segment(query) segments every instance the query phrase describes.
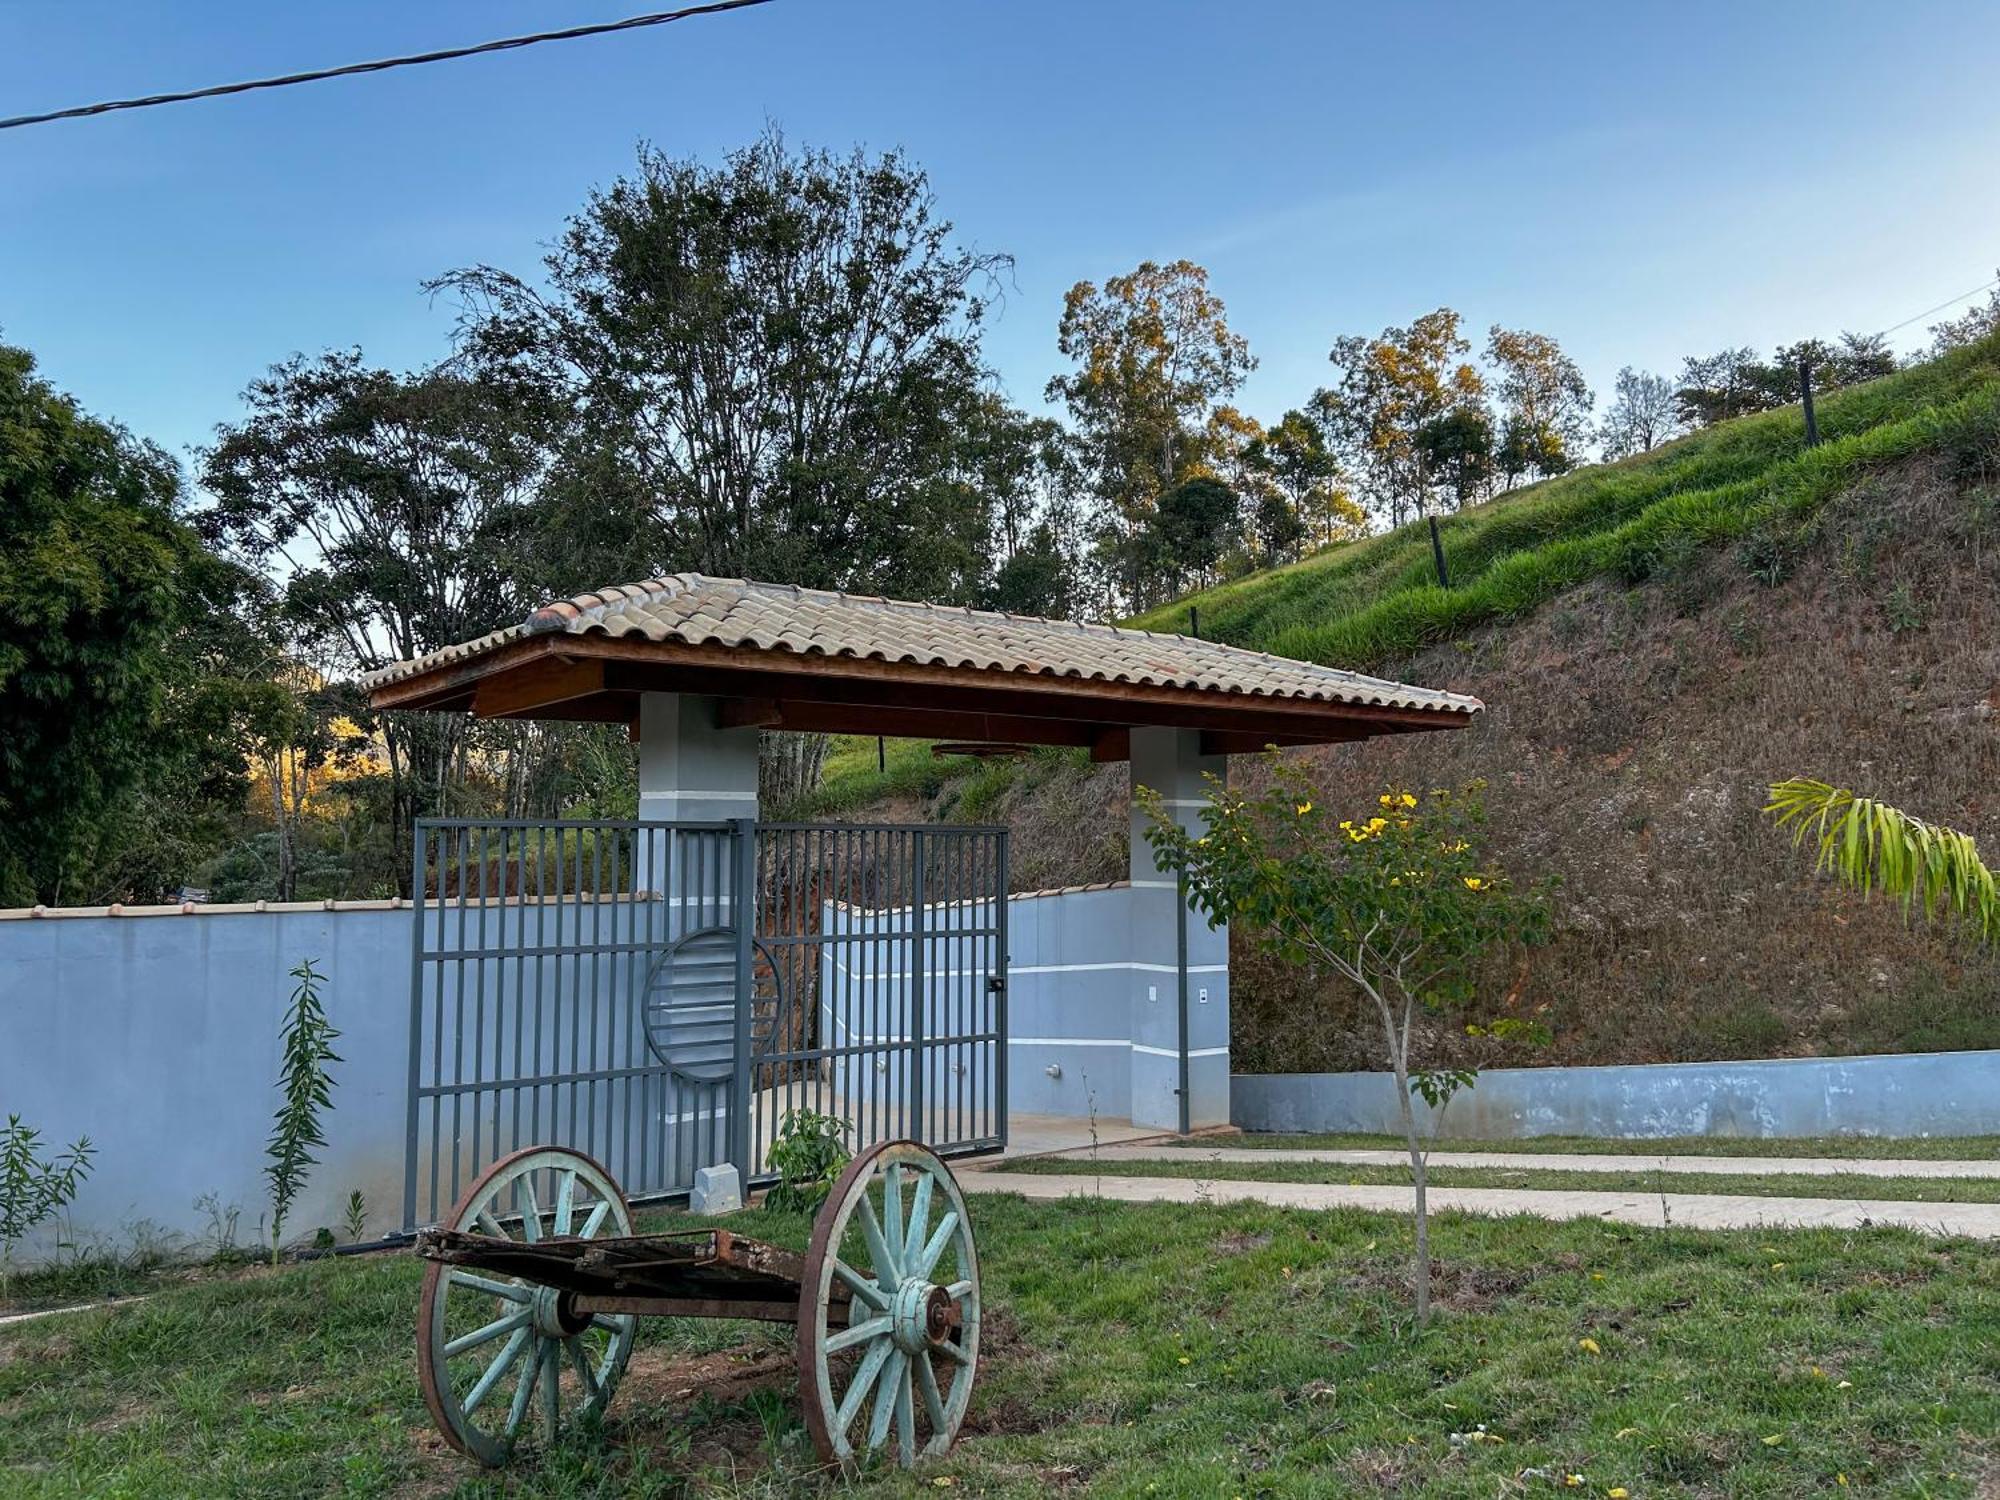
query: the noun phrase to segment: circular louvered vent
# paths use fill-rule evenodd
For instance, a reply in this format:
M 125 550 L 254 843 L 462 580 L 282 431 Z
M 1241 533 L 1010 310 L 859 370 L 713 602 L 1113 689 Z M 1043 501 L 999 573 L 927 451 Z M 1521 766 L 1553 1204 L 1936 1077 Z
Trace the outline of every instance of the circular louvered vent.
M 716 926 L 683 935 L 656 959 L 648 976 L 644 1002 L 644 1022 L 650 1050 L 679 1077 L 692 1082 L 715 1083 L 730 1080 L 734 1066 L 737 936 L 733 928 Z M 753 1060 L 783 1043 L 784 1027 L 784 991 L 776 962 L 765 943 L 753 944 L 751 1037 Z

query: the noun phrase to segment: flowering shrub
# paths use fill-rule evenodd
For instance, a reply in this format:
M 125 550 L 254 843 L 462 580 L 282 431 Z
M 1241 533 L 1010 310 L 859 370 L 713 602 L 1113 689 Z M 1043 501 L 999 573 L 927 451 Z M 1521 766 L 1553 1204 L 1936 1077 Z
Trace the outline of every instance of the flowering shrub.
M 1418 1319 L 1428 1312 L 1429 1265 L 1423 1141 L 1410 1098 L 1412 1094 L 1439 1110 L 1475 1077 L 1468 1069 L 1428 1070 L 1411 1066 L 1411 1024 L 1419 1008 L 1463 1016 L 1471 1035 L 1530 1041 L 1545 1040 L 1546 1032 L 1532 1017 L 1475 1018 L 1478 959 L 1493 947 L 1539 941 L 1547 934 L 1548 906 L 1544 890 L 1521 891 L 1482 851 L 1483 784 L 1420 791 L 1393 786 L 1347 817 L 1326 805 L 1304 769 L 1273 751 L 1266 788 L 1250 794 L 1216 783 L 1195 831 L 1169 818 L 1157 794 L 1143 787 L 1137 795 L 1150 820 L 1147 835 L 1159 866 L 1184 878 L 1190 905 L 1286 962 L 1353 984 L 1371 1001 L 1381 1023 L 1387 1061 L 1396 1077 L 1416 1192 Z

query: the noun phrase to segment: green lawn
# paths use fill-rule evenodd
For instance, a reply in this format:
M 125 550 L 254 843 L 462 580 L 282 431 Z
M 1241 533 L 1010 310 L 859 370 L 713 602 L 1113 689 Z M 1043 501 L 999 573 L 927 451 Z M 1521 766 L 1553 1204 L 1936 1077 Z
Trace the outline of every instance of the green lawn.
M 1432 1186 L 1726 1195 L 1976 1203 L 2000 1203 L 2000 1179 L 1887 1177 L 1851 1175 L 1661 1173 L 1636 1163 L 1630 1171 L 1609 1172 L 1550 1169 L 1467 1168 L 1432 1165 L 1426 1176 Z M 1010 1163 L 1000 1171 L 1049 1175 L 1172 1177 L 1195 1180 L 1408 1185 L 1412 1180 L 1409 1168 L 1288 1161 L 1262 1163 L 1198 1160 L 1099 1160 L 1071 1157 L 1031 1159 Z
M 1559 1489 L 1558 1474 L 1582 1473 L 1581 1494 L 1799 1496 L 1837 1488 L 1893 1495 L 1978 1496 L 2000 1478 L 2000 1260 L 1989 1247 L 1892 1231 L 1713 1234 L 1446 1216 L 1437 1225 L 1439 1318 L 1414 1345 L 1406 1325 L 1402 1222 L 1379 1214 L 1074 1202 L 1032 1205 L 984 1195 L 975 1204 L 993 1333 L 969 1430 L 952 1459 L 917 1476 L 871 1475 L 858 1488 L 882 1494 L 1249 1496 L 1410 1493 L 1479 1497 Z M 161 1292 L 143 1304 L 0 1330 L 0 1494 L 12 1496 L 795 1495 L 835 1488 L 812 1475 L 792 1390 L 789 1331 L 749 1325 L 651 1322 L 603 1431 L 572 1435 L 550 1453 L 523 1452 L 505 1480 L 476 1475 L 431 1437 L 411 1368 L 419 1263 L 394 1256 L 318 1262 Z M 798 1243 L 805 1223 L 746 1213 L 742 1230 Z
M 1632 1139 L 1571 1136 L 1541 1136 L 1503 1141 L 1442 1137 L 1433 1144 L 1436 1151 L 1529 1154 L 1593 1154 L 1650 1157 L 1673 1155 L 1774 1158 L 1920 1159 L 2000 1160 L 2000 1136 L 1899 1138 L 1863 1137 L 1747 1138 L 1727 1137 L 1687 1137 Z M 1279 1149 L 1406 1150 L 1403 1140 L 1397 1136 L 1354 1133 L 1291 1134 L 1279 1133 L 1250 1133 L 1197 1138 L 1175 1144 L 1185 1150 L 1211 1150 L 1218 1146 Z

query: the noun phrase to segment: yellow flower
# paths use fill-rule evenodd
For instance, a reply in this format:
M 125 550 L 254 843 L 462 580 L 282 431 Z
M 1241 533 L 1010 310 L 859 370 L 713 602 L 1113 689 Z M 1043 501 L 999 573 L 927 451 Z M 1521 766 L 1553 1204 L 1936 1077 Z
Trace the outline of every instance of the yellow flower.
M 1464 884 L 1468 889 L 1476 892 L 1484 888 L 1485 883 L 1482 878 L 1474 876 L 1464 877 Z
M 1183 1366 L 1191 1365 L 1191 1357 L 1184 1355 L 1178 1357 L 1178 1363 Z
M 1311 812 L 1313 805 L 1311 801 L 1307 800 L 1296 805 L 1295 811 L 1297 815 L 1302 817 Z
M 1602 1353 L 1601 1346 L 1594 1338 L 1585 1337 L 1578 1340 L 1578 1346 L 1580 1350 L 1594 1355 Z
M 1384 807 L 1392 806 L 1396 799 L 1393 795 L 1386 793 L 1378 797 L 1378 804 Z
M 1640 1429 L 1633 1427 L 1627 1427 L 1619 1430 L 1615 1433 L 1615 1439 L 1621 1440 L 1638 1435 Z
M 1613 1486 L 1606 1492 L 1610 1500 L 1629 1500 L 1629 1492 L 1624 1486 Z
M 1413 795 L 1406 792 L 1400 795 L 1399 800 L 1401 805 L 1406 808 L 1414 808 L 1418 805 L 1417 800 Z
M 1378 831 L 1387 826 L 1387 821 L 1378 816 L 1370 819 L 1367 827 L 1372 831 Z
M 1584 1476 L 1577 1473 L 1569 1473 L 1564 1480 L 1564 1486 L 1574 1488 L 1583 1486 L 1585 1482 Z

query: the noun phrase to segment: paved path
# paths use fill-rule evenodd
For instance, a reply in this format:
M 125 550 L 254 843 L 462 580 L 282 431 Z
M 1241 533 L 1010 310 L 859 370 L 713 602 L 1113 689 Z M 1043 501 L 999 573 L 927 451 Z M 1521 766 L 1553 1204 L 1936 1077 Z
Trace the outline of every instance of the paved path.
M 1898 1226 L 1933 1233 L 2000 1240 L 2000 1205 L 1681 1194 L 1665 1195 L 1621 1192 L 1431 1187 L 1431 1208 L 1495 1215 L 1529 1214 L 1552 1219 L 1592 1218 L 1636 1225 L 1706 1228 Z M 971 1193 L 1014 1193 L 1037 1201 L 1089 1195 L 1125 1202 L 1210 1203 L 1254 1202 L 1307 1209 L 1350 1207 L 1372 1211 L 1408 1213 L 1411 1191 L 1405 1186 L 1367 1186 L 1163 1178 L 965 1171 L 959 1174 L 960 1186 Z
M 2000 1179 L 2000 1159 L 1973 1160 L 1738 1157 L 1673 1155 L 1493 1152 L 1433 1152 L 1428 1159 L 1432 1167 L 1516 1169 L 1588 1172 L 1654 1172 L 1726 1175 L 1855 1175 L 1875 1177 Z M 1278 1162 L 1405 1167 L 1409 1164 L 1407 1152 L 1379 1149 L 1258 1148 L 1223 1145 L 1112 1144 L 1099 1147 L 1095 1156 L 1102 1161 L 1188 1161 L 1261 1164 Z M 1073 1149 L 1056 1153 L 1067 1159 L 1088 1161 L 1090 1151 Z

